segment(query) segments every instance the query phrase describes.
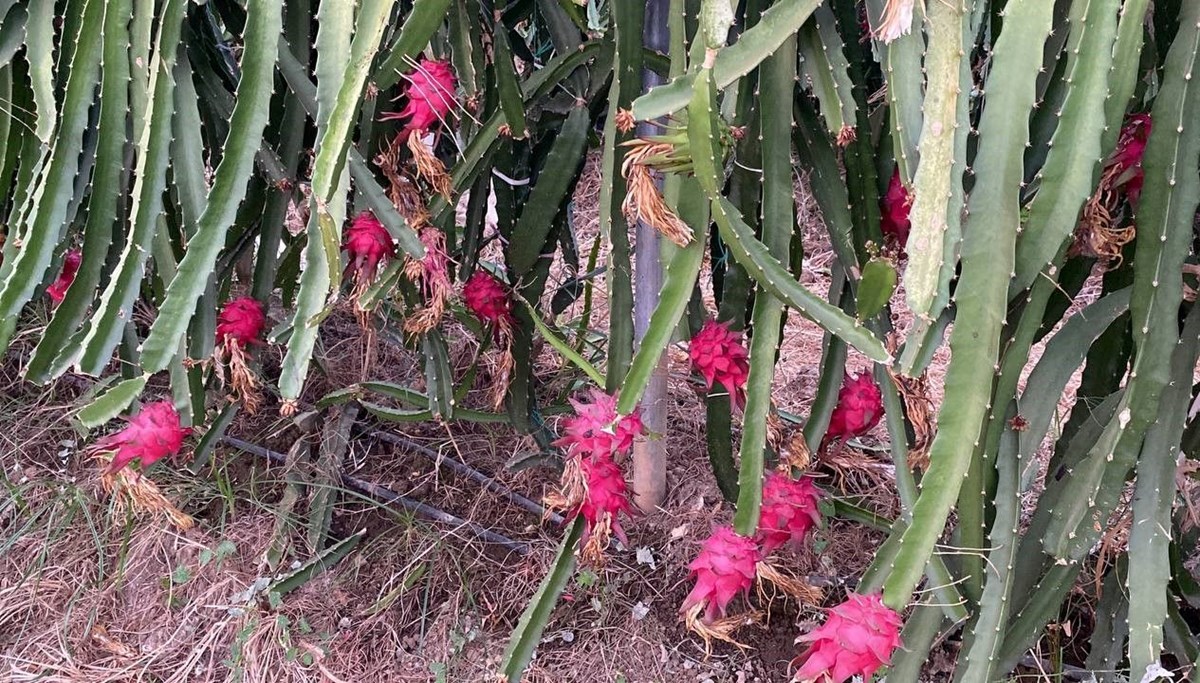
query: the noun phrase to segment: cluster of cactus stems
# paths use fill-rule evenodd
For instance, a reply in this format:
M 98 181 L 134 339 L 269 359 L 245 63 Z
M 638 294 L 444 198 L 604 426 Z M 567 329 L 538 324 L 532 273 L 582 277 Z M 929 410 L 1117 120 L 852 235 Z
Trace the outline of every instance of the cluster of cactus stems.
M 554 452 L 531 342 L 541 337 L 580 372 L 563 396 L 588 385 L 620 416 L 657 417 L 643 401 L 669 345 L 697 334 L 691 355 L 707 386 L 707 455 L 733 520 L 716 547 L 756 547 L 765 475 L 792 477 L 811 464 L 782 450 L 772 387 L 786 315 L 795 313 L 826 332 L 819 384 L 802 436 L 815 460 L 883 421 L 895 467 L 900 512 L 851 599 L 809 636 L 797 680 L 840 680 L 891 665 L 888 680 L 914 680 L 935 642 L 962 640 L 955 680 L 1001 680 L 1066 612 L 1068 592 L 1086 575 L 1100 590 L 1088 663 L 1139 681 L 1163 667 L 1197 667 L 1195 582 L 1181 562 L 1198 540 L 1178 508 L 1179 461 L 1198 457 L 1192 376 L 1200 351 L 1193 244 L 1200 191 L 1200 90 L 1193 79 L 1200 50 L 1200 3 L 1135 0 L 746 0 L 655 0 L 661 12 L 629 0 L 587 4 L 607 20 L 596 26 L 572 3 L 517 3 L 503 9 L 465 0 L 245 0 L 80 0 L 0 2 L 1 185 L 0 340 L 37 384 L 74 372 L 107 382 L 77 418 L 92 428 L 130 411 L 129 428 L 98 443 L 123 465 L 173 456 L 190 427 L 211 424 L 209 393 L 237 407 L 298 412 L 325 318 L 349 305 L 367 330 L 392 329 L 425 359 L 424 390 L 366 382 L 318 406 L 376 390 L 417 410 L 361 402 L 377 418 L 506 421 Z M 519 681 L 600 513 L 581 502 L 555 562 L 513 634 L 501 675 Z M 499 344 L 497 413 L 458 405 L 476 374 L 454 375 L 441 319 L 477 317 L 483 353 Z M 813 192 L 835 254 L 828 293 L 800 284 L 805 257 L 794 194 L 797 177 Z M 598 212 L 608 263 L 575 239 L 572 196 L 597 129 L 602 178 Z M 640 220 L 663 233 L 661 286 L 635 335 L 633 229 Z M 940 408 L 930 416 L 911 398 L 940 346 L 950 347 Z M 612 517 L 629 509 L 619 468 L 589 471 Z M 645 21 L 667 21 L 669 55 L 644 49 Z M 278 375 L 266 378 L 254 356 L 269 344 L 285 350 Z M 876 641 L 839 647 L 855 619 L 869 620 Z M 1060 401 L 1082 367 L 1078 396 L 1060 429 Z M 142 396 L 156 373 L 169 377 L 170 398 Z M 1090 275 L 1103 273 L 1100 296 L 1077 302 Z M 594 286 L 607 287 L 607 312 L 592 311 Z M 739 582 L 709 616 L 738 606 Z M 566 283 L 550 276 L 556 252 L 570 271 Z M 599 314 L 608 343 L 586 342 Z M 710 288 L 717 310 L 704 311 L 700 290 Z M 643 89 L 646 69 L 663 85 Z M 875 364 L 851 379 L 848 367 Z

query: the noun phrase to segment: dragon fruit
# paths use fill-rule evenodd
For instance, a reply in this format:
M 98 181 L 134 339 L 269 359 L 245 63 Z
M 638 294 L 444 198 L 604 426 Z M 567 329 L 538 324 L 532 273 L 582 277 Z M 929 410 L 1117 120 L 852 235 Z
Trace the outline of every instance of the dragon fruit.
M 832 608 L 825 623 L 808 634 L 802 635 L 795 641 L 809 643 L 808 648 L 794 661 L 800 665 L 793 679 L 796 683 L 842 683 L 858 675 L 867 681 L 881 667 L 889 664 L 893 651 L 901 645 L 900 633 L 902 619 L 900 615 L 886 606 L 878 595 L 862 595 L 850 593 L 845 602 Z
M 513 323 L 512 300 L 504 284 L 485 270 L 476 270 L 464 285 L 463 297 L 468 309 L 481 320 L 498 328 L 510 327 Z
M 703 544 L 698 556 L 688 565 L 697 583 L 684 601 L 681 611 L 686 613 L 703 605 L 704 613 L 703 622 L 710 623 L 723 616 L 728 605 L 737 594 L 747 594 L 756 576 L 756 568 L 763 556 L 755 540 L 738 535 L 729 525 L 715 528 L 712 534 Z
M 907 242 L 911 226 L 909 215 L 911 204 L 911 198 L 908 191 L 901 181 L 899 168 L 897 168 L 891 177 L 887 191 L 881 199 L 881 230 L 887 242 L 903 249 Z
M 794 479 L 784 474 L 773 472 L 767 476 L 762 489 L 762 501 L 758 533 L 758 538 L 765 554 L 789 542 L 799 546 L 809 531 L 820 522 L 820 512 L 818 507 L 820 493 L 809 477 Z
M 180 418 L 171 401 L 160 401 L 147 404 L 135 415 L 127 420 L 127 426 L 119 432 L 103 438 L 87 450 L 94 454 L 112 452 L 112 459 L 107 473 L 119 471 L 135 459 L 139 461 L 143 470 L 164 457 L 176 455 L 180 449 L 184 438 L 190 433 L 189 429 L 181 427 Z
M 882 392 L 871 376 L 869 372 L 862 372 L 855 376 L 846 375 L 839 393 L 838 402 L 832 413 L 825 439 L 826 443 L 839 439 L 847 439 L 864 434 L 877 425 L 883 415 Z
M 381 120 L 407 120 L 401 132 L 401 140 L 407 140 L 413 132 L 424 132 L 444 120 L 456 102 L 456 93 L 457 81 L 449 62 L 428 59 L 423 57 L 415 70 L 406 76 L 408 83 L 404 93 L 408 103 L 401 111 L 386 113 L 381 116 Z
M 635 436 L 645 433 L 645 427 L 637 411 L 625 416 L 619 416 L 616 408 L 617 398 L 597 389 L 591 389 L 588 394 L 590 401 L 570 400 L 577 415 L 563 419 L 564 436 L 552 443 L 557 446 L 567 448 L 571 454 L 586 458 L 601 459 L 616 453 L 627 454 L 631 449 Z
M 65 255 L 61 271 L 55 281 L 45 291 L 53 303 L 57 305 L 63 301 L 68 290 L 75 278 L 82 261 L 82 252 L 77 249 L 71 249 Z
M 372 212 L 364 211 L 356 215 L 346 230 L 342 249 L 347 252 L 349 259 L 343 279 L 353 273 L 356 281 L 360 285 L 370 282 L 374 277 L 379 265 L 395 255 L 395 248 L 390 234 Z
M 705 322 L 700 331 L 692 338 L 689 348 L 689 356 L 694 367 L 705 379 L 707 387 L 711 391 L 714 383 L 718 383 L 729 392 L 735 405 L 740 409 L 745 404 L 745 388 L 749 373 L 748 353 L 742 343 L 741 333 L 730 330 L 728 324 L 710 320 Z
M 622 470 L 609 456 L 596 458 L 584 458 L 579 462 L 586 484 L 586 493 L 582 501 L 566 516 L 571 519 L 578 515 L 582 515 L 586 523 L 584 538 L 585 542 L 595 531 L 600 530 L 606 535 L 609 530 L 624 544 L 629 545 L 618 519 L 618 513 L 633 514 L 634 509 L 629 501 L 626 483 Z M 603 542 L 607 545 L 607 537 Z
M 1116 149 L 1108 162 L 1113 177 L 1112 186 L 1122 189 L 1131 204 L 1137 204 L 1144 181 L 1144 173 L 1141 163 L 1152 127 L 1152 121 L 1149 113 L 1138 113 L 1130 116 L 1122 128 L 1118 140 Z
M 218 344 L 226 344 L 235 343 L 243 347 L 258 343 L 266 324 L 262 303 L 252 297 L 242 297 L 228 301 L 218 314 L 216 332 Z

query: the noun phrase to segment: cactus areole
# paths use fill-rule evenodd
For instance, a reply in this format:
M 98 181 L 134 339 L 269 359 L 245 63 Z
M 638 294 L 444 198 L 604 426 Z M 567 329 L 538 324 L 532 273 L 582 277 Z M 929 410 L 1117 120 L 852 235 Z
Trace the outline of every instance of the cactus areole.
M 88 449 L 93 454 L 108 452 L 112 454 L 112 459 L 107 472 L 115 472 L 125 467 L 134 460 L 138 460 L 143 470 L 164 457 L 178 454 L 184 439 L 191 431 L 182 427 L 179 415 L 170 401 L 159 401 L 144 405 L 140 411 L 128 420 L 127 426 L 119 432 L 105 437 Z

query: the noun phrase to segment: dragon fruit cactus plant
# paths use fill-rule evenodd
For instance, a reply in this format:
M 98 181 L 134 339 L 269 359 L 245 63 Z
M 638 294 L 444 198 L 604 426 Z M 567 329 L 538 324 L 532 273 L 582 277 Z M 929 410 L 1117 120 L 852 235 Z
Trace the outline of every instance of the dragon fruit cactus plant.
M 714 384 L 719 384 L 730 393 L 734 405 L 740 409 L 745 405 L 745 388 L 749 373 L 749 354 L 742 342 L 742 334 L 729 329 L 729 324 L 708 320 L 690 341 L 689 354 L 693 367 L 704 377 L 708 391 L 712 390 Z
M 867 681 L 880 668 L 889 664 L 893 652 L 900 644 L 901 616 L 883 603 L 879 595 L 864 595 L 850 593 L 845 602 L 830 609 L 826 622 L 811 632 L 797 638 L 797 643 L 808 643 L 807 648 L 795 661 L 800 665 L 793 679 L 797 683 L 842 683 L 858 675 Z
M 703 611 L 703 622 L 710 623 L 724 616 L 730 602 L 738 595 L 747 595 L 757 575 L 757 565 L 762 559 L 762 552 L 755 540 L 738 534 L 729 526 L 720 526 L 705 540 L 696 558 L 688 566 L 696 581 L 695 585 L 684 601 L 680 611 L 686 614 L 693 611 Z
M 772 472 L 765 479 L 762 490 L 762 502 L 758 530 L 758 538 L 765 554 L 786 544 L 801 545 L 811 529 L 820 524 L 821 516 L 819 508 L 820 492 L 809 477 L 793 478 L 784 473 Z
M 878 424 L 883 414 L 882 393 L 869 372 L 865 371 L 853 376 L 846 374 L 838 398 L 838 402 L 832 413 L 825 437 L 825 444 L 838 440 L 844 440 L 863 435 Z
M 138 460 L 143 471 L 164 457 L 177 455 L 190 430 L 181 426 L 180 416 L 171 402 L 165 400 L 145 404 L 138 413 L 127 419 L 127 427 L 98 441 L 87 450 L 91 455 L 111 454 L 112 459 L 106 472 L 113 473 L 125 467 L 133 461 Z

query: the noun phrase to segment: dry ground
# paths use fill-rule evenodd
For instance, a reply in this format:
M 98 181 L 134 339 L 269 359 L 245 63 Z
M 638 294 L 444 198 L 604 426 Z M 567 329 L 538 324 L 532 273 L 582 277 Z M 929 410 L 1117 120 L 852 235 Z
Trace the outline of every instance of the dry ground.
M 89 383 L 73 377 L 45 390 L 21 383 L 11 362 L 0 374 L 0 456 L 7 496 L 0 498 L 0 679 L 16 681 L 486 681 L 496 670 L 509 632 L 552 561 L 561 530 L 419 455 L 360 434 L 352 442 L 347 465 L 353 474 L 530 545 L 527 557 L 481 542 L 461 527 L 434 523 L 343 491 L 332 520 L 335 535 L 366 529 L 366 538 L 341 562 L 278 599 L 249 592 L 315 554 L 306 543 L 303 499 L 290 516 L 277 513 L 292 471 L 220 446 L 199 474 L 160 465 L 148 475 L 169 502 L 196 522 L 186 529 L 159 513 L 123 509 L 97 485 L 97 464 L 82 453 L 89 437 L 72 427 L 67 412 L 80 404 Z M 685 351 L 670 351 L 669 491 L 661 512 L 629 521 L 630 548 L 610 549 L 607 565 L 578 570 L 547 630 L 527 680 L 544 682 L 787 681 L 794 637 L 821 618 L 818 608 L 776 600 L 767 624 L 740 632 L 750 650 L 719 646 L 711 653 L 682 627 L 676 611 L 689 588 L 686 566 L 713 523 L 729 520 L 705 459 L 702 387 L 690 378 Z M 362 420 L 492 474 L 505 486 L 536 501 L 553 486 L 557 474 L 547 467 L 510 471 L 505 464 L 537 449 L 500 425 L 378 424 Z M 364 341 L 351 315 L 332 318 L 324 331 L 321 374 L 308 386 L 308 400 L 363 377 L 421 385 L 419 355 L 379 339 Z M 785 567 L 828 584 L 833 600 L 856 581 L 884 534 L 857 524 L 832 519 L 804 551 L 784 555 Z M 817 328 L 791 315 L 774 392 L 779 408 L 804 416 L 815 389 L 823 336 Z M 863 439 L 859 470 L 827 482 L 871 493 L 869 502 L 885 513 L 895 510 L 882 430 Z M 302 436 L 269 403 L 259 415 L 236 421 L 228 434 L 282 452 Z M 807 250 L 804 283 L 817 291 L 827 291 L 830 253 L 812 203 L 799 191 L 801 221 Z M 596 233 L 597 174 L 592 170 L 577 189 L 575 225 L 584 254 Z M 549 400 L 569 390 L 561 360 L 545 347 L 537 351 L 541 376 L 555 378 L 543 388 Z M 465 372 L 477 350 L 469 334 L 448 326 L 457 372 Z M 486 406 L 490 379 L 485 368 L 465 404 Z M 283 541 L 287 562 L 273 571 L 263 559 Z M 953 654 L 950 644 L 931 662 L 931 678 Z M 945 351 L 936 361 L 931 386 L 939 387 Z M 268 377 L 280 358 L 274 349 L 264 361 Z

